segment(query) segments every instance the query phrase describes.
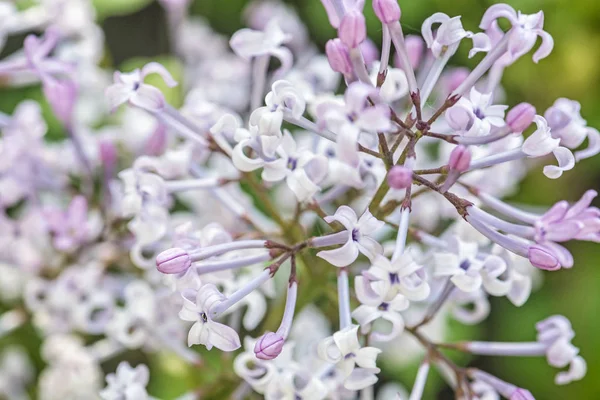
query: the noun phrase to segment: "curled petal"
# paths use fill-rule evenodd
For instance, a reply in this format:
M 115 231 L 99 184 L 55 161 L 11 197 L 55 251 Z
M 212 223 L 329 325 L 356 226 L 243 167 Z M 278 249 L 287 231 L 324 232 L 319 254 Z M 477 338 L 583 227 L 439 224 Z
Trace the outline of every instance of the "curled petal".
M 574 381 L 580 380 L 586 375 L 587 371 L 587 364 L 581 356 L 577 356 L 571 361 L 568 372 L 561 372 L 556 375 L 555 380 L 556 385 L 564 385 L 570 383 Z
M 542 43 L 533 56 L 533 60 L 536 64 L 542 59 L 547 57 L 552 51 L 554 46 L 554 41 L 551 35 L 544 31 L 540 30 L 536 33 L 542 38 Z
M 575 158 L 577 162 L 578 162 L 584 159 L 589 158 L 596 155 L 600 152 L 600 132 L 593 128 L 587 128 L 588 147 L 584 150 L 578 151 L 575 154 Z
M 558 162 L 558 166 L 552 165 L 545 166 L 543 169 L 544 175 L 551 179 L 558 179 L 562 174 L 565 171 L 571 170 L 575 165 L 575 158 L 569 149 L 563 147 L 559 147 L 552 151 Z
M 348 230 L 352 230 L 358 224 L 358 220 L 356 214 L 353 209 L 345 205 L 338 208 L 333 216 L 328 216 L 324 218 L 327 223 L 330 223 L 335 221 L 339 222 Z
M 168 87 L 174 87 L 178 85 L 178 84 L 167 69 L 162 65 L 156 62 L 150 62 L 144 66 L 141 70 L 141 80 L 143 81 L 146 76 L 156 73 L 156 74 L 160 75 Z
M 341 247 L 337 249 L 331 250 L 321 251 L 316 255 L 322 258 L 331 264 L 338 267 L 344 267 L 349 265 L 353 263 L 356 259 L 358 257 L 359 251 L 358 247 L 355 242 L 351 239 L 347 242 Z
M 385 312 L 381 314 L 381 319 L 385 320 L 391 324 L 391 328 L 388 333 L 377 332 L 375 331 L 371 333 L 371 338 L 376 341 L 381 342 L 387 342 L 391 341 L 399 336 L 404 330 L 404 321 L 402 317 L 399 313 L 393 312 Z
M 336 344 L 333 337 L 327 337 L 318 344 L 317 351 L 320 358 L 330 363 L 334 364 L 342 360 L 344 356 Z
M 451 19 L 447 14 L 441 13 L 434 13 L 433 15 L 426 19 L 423 23 L 421 30 L 422 35 L 426 43 L 428 48 L 432 48 L 434 41 L 433 30 L 432 26 L 435 24 L 441 24 Z
M 479 52 L 487 52 L 491 50 L 492 44 L 490 38 L 484 33 L 479 33 L 472 35 L 473 47 L 469 52 L 469 59 Z
M 293 64 L 293 54 L 288 48 L 284 47 L 278 47 L 270 51 L 270 54 L 275 57 L 280 61 L 281 65 L 274 73 L 274 77 L 280 77 L 286 74 L 291 68 Z
M 513 25 L 518 22 L 517 13 L 512 7 L 507 4 L 494 4 L 486 10 L 482 18 L 480 25 L 480 29 L 487 30 L 491 26 L 493 22 L 500 18 L 505 18 L 509 20 Z
M 259 158 L 254 159 L 247 156 L 244 152 L 244 148 L 250 148 L 249 143 L 250 140 L 243 140 L 236 145 L 233 150 L 232 156 L 232 160 L 235 167 L 241 171 L 248 172 L 253 171 L 260 168 L 264 165 L 264 161 Z

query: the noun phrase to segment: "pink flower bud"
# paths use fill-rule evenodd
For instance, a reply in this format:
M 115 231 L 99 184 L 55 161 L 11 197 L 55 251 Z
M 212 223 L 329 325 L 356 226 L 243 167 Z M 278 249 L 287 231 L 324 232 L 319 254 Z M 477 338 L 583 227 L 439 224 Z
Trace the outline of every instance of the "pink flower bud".
M 392 23 L 400 20 L 401 14 L 401 10 L 397 1 L 398 0 L 374 0 L 372 1 L 374 11 L 379 20 L 383 23 L 386 24 Z
M 254 348 L 254 352 L 257 358 L 264 360 L 271 360 L 277 357 L 281 353 L 285 340 L 280 334 L 272 332 L 267 332 L 257 341 Z
M 520 103 L 514 107 L 507 113 L 506 122 L 513 132 L 517 132 L 518 133 L 522 132 L 526 129 L 532 124 L 533 120 L 536 115 L 536 111 L 535 107 L 528 103 Z
M 160 253 L 156 258 L 157 269 L 164 274 L 178 274 L 187 271 L 191 265 L 191 259 L 187 251 L 180 248 L 171 248 Z
M 68 128 L 71 126 L 73 113 L 77 97 L 78 88 L 76 83 L 70 80 L 55 81 L 55 80 L 47 79 L 43 81 L 43 91 L 55 115 L 60 122 Z
M 460 145 L 455 147 L 450 156 L 449 163 L 449 169 L 457 171 L 461 173 L 467 171 L 470 165 L 471 161 L 471 152 L 466 146 Z
M 338 31 L 338 36 L 342 42 L 350 49 L 357 48 L 366 38 L 366 23 L 365 18 L 361 11 L 356 9 L 352 9 L 345 14 L 340 24 Z
M 389 186 L 394 189 L 404 189 L 408 187 L 412 184 L 412 169 L 402 166 L 395 166 L 390 169 L 387 179 Z
M 446 94 L 450 94 L 460 86 L 466 79 L 470 75 L 470 70 L 466 68 L 461 67 L 459 68 L 455 68 L 444 74 L 442 80 L 444 87 L 444 91 Z
M 352 67 L 347 47 L 340 41 L 342 40 L 336 38 L 328 41 L 325 48 L 330 67 L 335 71 L 343 74 L 347 76 L 352 73 Z
M 409 60 L 413 69 L 416 69 L 420 64 L 422 56 L 424 53 L 424 40 L 420 36 L 414 35 L 407 35 L 405 39 L 405 45 Z
M 360 50 L 366 65 L 371 66 L 374 62 L 379 60 L 379 51 L 376 45 L 371 40 L 367 38 L 360 46 Z
M 546 249 L 540 246 L 532 245 L 528 250 L 528 258 L 532 265 L 538 268 L 551 271 L 560 269 L 561 266 L 557 258 Z
M 535 400 L 534 396 L 531 393 L 531 392 L 525 389 L 521 388 L 517 388 L 510 396 L 509 400 Z

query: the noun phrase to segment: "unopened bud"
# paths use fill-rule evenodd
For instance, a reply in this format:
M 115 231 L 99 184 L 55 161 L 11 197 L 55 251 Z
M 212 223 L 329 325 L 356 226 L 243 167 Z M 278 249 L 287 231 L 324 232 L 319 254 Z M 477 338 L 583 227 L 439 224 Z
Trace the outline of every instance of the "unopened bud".
M 335 71 L 341 73 L 346 76 L 350 75 L 352 72 L 352 67 L 349 54 L 348 49 L 342 42 L 341 40 L 336 38 L 328 41 L 325 48 L 328 61 L 331 68 Z
M 461 173 L 467 171 L 470 165 L 471 161 L 471 152 L 466 146 L 460 145 L 455 147 L 450 156 L 449 163 L 449 169 L 457 171 Z
M 366 38 L 366 23 L 365 18 L 361 11 L 353 9 L 346 13 L 341 21 L 338 31 L 338 36 L 342 42 L 350 49 L 357 48 Z
M 397 0 L 373 0 L 372 4 L 375 13 L 378 18 L 382 23 L 387 24 L 395 22 L 400 20 L 401 14 L 401 10 Z
M 528 258 L 532 265 L 538 268 L 546 270 L 557 270 L 561 268 L 561 266 L 557 258 L 547 250 L 539 246 L 534 245 L 528 248 Z
M 280 334 L 272 332 L 267 332 L 257 341 L 254 348 L 254 352 L 257 358 L 264 360 L 271 360 L 277 357 L 281 353 L 285 340 Z
M 507 113 L 506 122 L 513 132 L 519 133 L 524 131 L 532 124 L 533 120 L 536 115 L 536 111 L 535 107 L 528 103 L 520 103 L 514 107 Z
M 402 166 L 395 166 L 390 169 L 387 179 L 389 186 L 394 189 L 405 189 L 412 184 L 412 169 Z
M 191 259 L 187 251 L 180 248 L 171 248 L 160 253 L 156 258 L 157 269 L 164 274 L 178 274 L 187 271 L 191 265 Z

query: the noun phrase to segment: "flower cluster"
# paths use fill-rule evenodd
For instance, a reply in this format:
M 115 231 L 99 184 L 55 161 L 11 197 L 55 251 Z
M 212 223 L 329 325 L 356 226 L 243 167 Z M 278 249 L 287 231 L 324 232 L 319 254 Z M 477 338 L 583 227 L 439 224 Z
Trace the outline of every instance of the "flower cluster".
M 579 103 L 562 97 L 542 113 L 529 103 L 505 104 L 501 83 L 503 71 L 542 42 L 532 56 L 536 63 L 552 53 L 553 39 L 544 29 L 544 13 L 525 14 L 505 4 L 494 4 L 483 14 L 478 32 L 464 29 L 460 17 L 436 12 L 422 23 L 422 36 L 404 34 L 397 0 L 372 0 L 372 7 L 381 24 L 381 50 L 368 39 L 362 0 L 321 0 L 337 36 L 326 43 L 324 55 L 319 54 L 294 10 L 276 1 L 253 2 L 246 11 L 247 26 L 227 40 L 187 13 L 187 0 L 160 0 L 167 14 L 173 50 L 183 65 L 183 77 L 154 61 L 132 71 L 108 71 L 102 67 L 103 35 L 88 0 L 37 1 L 25 11 L 0 1 L 0 47 L 7 36 L 32 28 L 42 33 L 27 35 L 22 50 L 0 61 L 0 78 L 8 85 L 38 85 L 65 132 L 63 140 L 49 141 L 40 103 L 26 99 L 10 114 L 0 114 L 0 300 L 13 309 L 0 315 L 0 338 L 30 323 L 40 336 L 45 367 L 36 381 L 41 399 L 148 399 L 149 367 L 120 359 L 126 352 L 169 353 L 200 376 L 206 367 L 217 384 L 204 381 L 178 399 L 243 398 L 252 391 L 271 399 L 290 399 L 389 398 L 422 399 L 431 367 L 435 367 L 460 399 L 534 399 L 531 393 L 482 370 L 456 365 L 446 350 L 486 356 L 540 356 L 559 371 L 554 382 L 560 385 L 584 378 L 587 365 L 572 342 L 575 334 L 567 318 L 553 315 L 537 324 L 537 341 L 507 343 L 472 341 L 444 342 L 449 318 L 468 325 L 482 322 L 491 311 L 490 297 L 505 297 L 518 308 L 525 304 L 542 272 L 574 267 L 575 260 L 563 243 L 574 240 L 600 242 L 600 210 L 591 204 L 598 193 L 590 189 L 574 205 L 562 200 L 542 213 L 523 209 L 502 200 L 513 192 L 529 169 L 544 164 L 543 174 L 553 180 L 600 151 L 600 134 L 582 118 Z M 24 399 L 35 374 L 24 351 L 12 347 L 0 353 L 0 397 Z M 409 398 L 398 385 L 377 385 L 382 359 L 396 363 L 400 351 L 407 362 L 421 362 Z M 473 70 L 448 66 L 461 45 L 470 47 L 469 56 L 481 59 Z M 178 87 L 185 99 L 177 109 L 148 78 L 153 74 L 162 87 Z M 214 352 L 235 352 L 219 362 L 233 364 L 213 370 Z M 101 381 L 107 360 L 123 361 Z

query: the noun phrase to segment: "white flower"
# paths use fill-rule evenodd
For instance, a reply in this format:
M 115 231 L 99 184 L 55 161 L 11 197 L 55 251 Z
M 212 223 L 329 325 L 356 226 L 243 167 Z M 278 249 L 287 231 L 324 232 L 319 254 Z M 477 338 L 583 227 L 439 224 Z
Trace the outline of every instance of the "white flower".
M 448 125 L 458 133 L 465 136 L 485 136 L 489 134 L 493 127 L 501 127 L 505 125 L 504 117 L 505 111 L 508 107 L 504 105 L 492 105 L 493 98 L 491 93 L 487 94 L 480 93 L 473 87 L 470 93 L 469 99 L 462 97 L 457 104 L 448 109 L 445 114 Z
M 473 42 L 473 48 L 469 53 L 469 57 L 473 57 L 478 52 L 482 51 L 486 52 L 491 49 L 491 43 L 486 34 L 482 33 L 473 34 L 472 32 L 464 30 L 459 16 L 452 18 L 443 13 L 434 13 L 431 17 L 427 18 L 423 23 L 421 32 L 428 46 L 436 58 L 442 57 L 447 52 L 455 53 L 461 40 L 465 38 L 470 38 Z M 440 24 L 436 32 L 435 37 L 431 26 L 438 23 Z
M 378 256 L 368 270 L 363 272 L 362 276 L 357 276 L 355 280 L 355 288 L 357 297 L 361 303 L 374 306 L 379 306 L 382 302 L 390 301 L 399 294 L 410 300 L 419 301 L 426 299 L 430 293 L 430 288 L 426 279 L 423 267 L 415 262 L 409 248 L 403 255 L 393 262 L 382 256 Z
M 188 346 L 199 344 L 205 345 L 209 351 L 213 346 L 224 351 L 233 351 L 241 347 L 239 336 L 235 330 L 223 324 L 213 321 L 211 317 L 211 309 L 218 304 L 225 300 L 225 296 L 212 284 L 204 284 L 197 292 L 193 290 L 186 290 L 182 292 L 183 302 L 183 306 L 178 316 L 183 320 L 194 322 L 188 334 Z
M 476 243 L 464 242 L 455 237 L 450 240 L 447 251 L 434 253 L 434 265 L 435 263 L 434 275 L 438 277 L 449 277 L 456 287 L 465 292 L 473 292 L 479 289 L 482 283 L 482 278 L 480 272 L 483 263 L 477 259 L 478 247 Z
M 357 259 L 359 252 L 370 258 L 374 257 L 378 254 L 382 254 L 382 246 L 371 236 L 383 226 L 384 222 L 377 220 L 368 210 L 358 219 L 356 214 L 349 206 L 340 206 L 333 216 L 325 217 L 326 222 L 331 223 L 336 221 L 342 224 L 346 229 L 348 236 L 347 242 L 342 247 L 332 250 L 320 251 L 317 255 L 333 265 L 340 267 L 344 267 L 349 265 Z
M 282 75 L 291 68 L 293 57 L 291 51 L 282 45 L 288 42 L 292 39 L 290 35 L 281 30 L 276 19 L 273 19 L 268 22 L 263 31 L 258 31 L 246 28 L 238 31 L 231 37 L 230 42 L 231 47 L 237 55 L 247 60 L 251 59 L 258 56 L 271 55 L 279 59 L 281 66 L 275 74 Z
M 127 102 L 135 106 L 151 111 L 157 111 L 164 107 L 165 103 L 164 97 L 161 91 L 153 86 L 142 83 L 147 75 L 155 73 L 159 74 L 169 87 L 175 87 L 177 83 L 166 69 L 162 65 L 152 62 L 145 65 L 141 70 L 137 69 L 129 73 L 115 72 L 114 77 L 114 84 L 108 87 L 105 92 L 109 105 L 112 110 Z
M 325 339 L 319 344 L 318 351 L 320 358 L 330 363 L 335 364 L 342 372 L 344 378 L 344 388 L 351 390 L 360 390 L 373 385 L 377 382 L 377 374 L 380 370 L 376 365 L 376 359 L 381 350 L 374 347 L 361 347 L 357 335 L 359 326 L 353 325 L 335 333 L 332 336 Z
M 378 342 L 387 342 L 393 340 L 403 332 L 405 324 L 400 312 L 406 310 L 409 306 L 408 300 L 403 296 L 399 294 L 388 302 L 383 302 L 377 306 L 364 304 L 355 309 L 352 313 L 352 318 L 358 322 L 361 328 L 361 333 L 365 334 L 371 331 L 372 325 L 377 323 L 379 319 L 385 321 L 392 326 L 388 332 L 384 333 L 377 331 L 372 331 L 369 337 Z
M 107 387 L 100 392 L 100 397 L 104 400 L 146 400 L 149 398 L 145 388 L 149 380 L 149 371 L 147 365 L 141 364 L 133 368 L 128 362 L 124 361 L 119 364 L 115 373 L 108 374 L 106 377 Z
M 327 172 L 328 162 L 324 156 L 316 155 L 310 151 L 306 150 L 297 150 L 296 142 L 289 132 L 286 131 L 277 152 L 280 158 L 265 163 L 262 177 L 265 181 L 276 182 L 285 179 L 288 186 L 294 193 L 299 201 L 306 201 L 321 189 L 318 184 L 325 178 Z

